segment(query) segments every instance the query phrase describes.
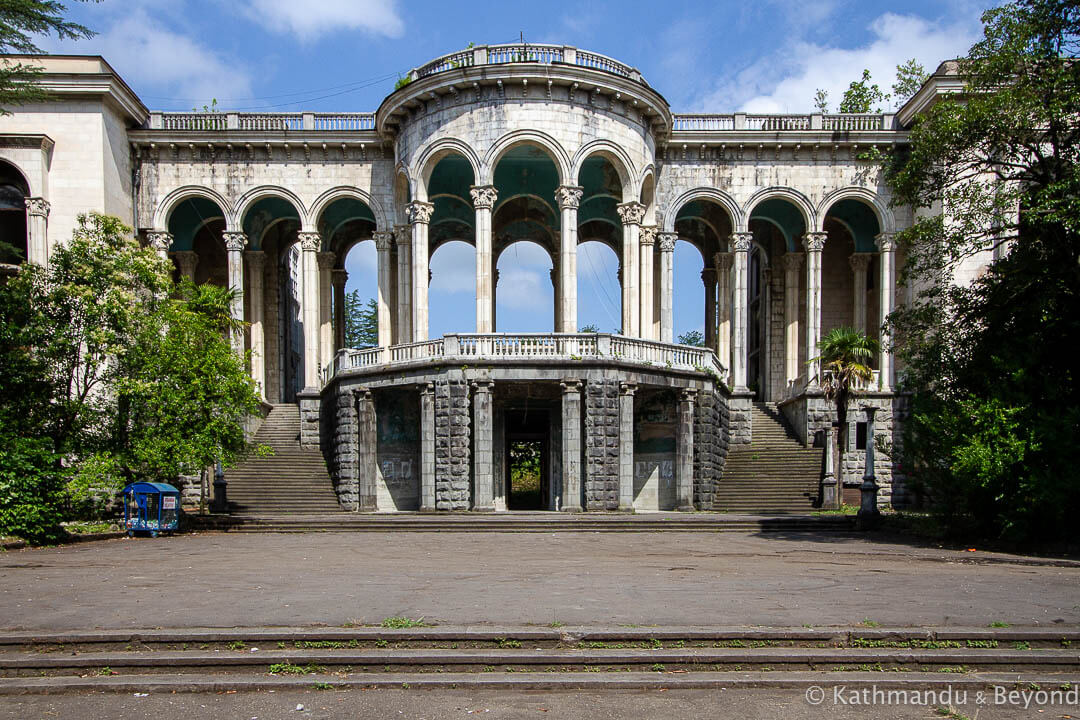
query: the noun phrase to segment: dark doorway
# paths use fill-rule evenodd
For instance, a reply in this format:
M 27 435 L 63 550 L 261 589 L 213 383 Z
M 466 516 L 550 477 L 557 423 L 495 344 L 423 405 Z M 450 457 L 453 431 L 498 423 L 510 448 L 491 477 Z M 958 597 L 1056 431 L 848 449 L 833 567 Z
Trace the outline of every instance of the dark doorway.
M 549 412 L 545 409 L 531 409 L 527 410 L 507 409 L 506 416 L 505 483 L 508 510 L 549 510 L 550 483 L 549 454 Z

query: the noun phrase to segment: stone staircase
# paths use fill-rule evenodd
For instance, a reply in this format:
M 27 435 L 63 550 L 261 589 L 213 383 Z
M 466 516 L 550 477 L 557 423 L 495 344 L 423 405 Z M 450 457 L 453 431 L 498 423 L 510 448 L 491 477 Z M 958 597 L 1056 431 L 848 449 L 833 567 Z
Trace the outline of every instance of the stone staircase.
M 255 437 L 255 442 L 271 447 L 275 454 L 264 457 L 250 457 L 226 473 L 227 489 L 230 512 L 235 515 L 287 515 L 327 513 L 339 513 L 340 509 L 321 451 L 317 449 L 302 449 L 299 442 L 300 428 L 299 408 L 294 404 L 274 405 Z
M 748 446 L 734 446 L 728 455 L 723 475 L 718 485 L 714 507 L 719 512 L 761 513 L 806 513 L 812 511 L 818 499 L 823 453 L 821 449 L 804 447 L 788 427 L 774 403 L 754 403 L 752 410 L 752 444 Z

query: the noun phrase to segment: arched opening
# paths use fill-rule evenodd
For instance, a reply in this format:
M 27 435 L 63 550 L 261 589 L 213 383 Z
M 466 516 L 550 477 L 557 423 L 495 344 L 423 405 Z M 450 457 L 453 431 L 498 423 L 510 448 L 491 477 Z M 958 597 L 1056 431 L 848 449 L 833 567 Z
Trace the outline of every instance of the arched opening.
M 376 227 L 375 215 L 366 203 L 354 196 L 342 196 L 331 201 L 319 214 L 317 226 L 324 248 L 333 255 L 323 255 L 319 265 L 320 281 L 320 341 L 324 364 L 338 349 L 366 347 L 378 344 L 378 260 L 372 237 Z
M 538 243 L 523 240 L 514 242 L 497 253 L 495 267 L 495 309 L 496 331 L 501 332 L 552 332 L 554 328 L 554 264 L 549 250 Z
M 177 265 L 176 278 L 186 277 L 200 284 L 209 282 L 223 287 L 228 283 L 227 257 L 222 238 L 226 226 L 225 213 L 214 201 L 202 196 L 192 196 L 182 200 L 174 206 L 168 218 L 167 229 L 173 237 L 170 252 Z
M 265 392 L 269 402 L 293 402 L 297 392 L 304 387 L 305 369 L 305 345 L 302 306 L 302 280 L 301 251 L 297 235 L 301 227 L 299 211 L 287 200 L 277 196 L 266 196 L 251 204 L 241 219 L 242 230 L 247 234 L 248 250 L 265 252 L 263 283 L 265 340 Z M 250 306 L 244 311 L 250 314 Z
M 774 400 L 783 397 L 789 382 L 805 373 L 806 354 L 805 339 L 806 317 L 806 273 L 801 244 L 807 229 L 806 220 L 800 208 L 786 198 L 772 197 L 760 201 L 750 212 L 749 227 L 753 237 L 747 280 L 748 327 L 747 332 L 747 383 L 759 399 Z M 793 304 L 788 304 L 789 293 Z
M 429 292 L 430 315 L 429 319 L 430 337 L 435 338 L 446 334 L 458 332 L 472 332 L 473 328 L 463 319 L 475 315 L 475 272 L 476 266 L 475 249 L 472 243 L 459 240 L 450 240 L 439 244 L 432 253 L 430 264 L 431 281 Z
M 0 161 L 0 265 L 19 265 L 29 259 L 29 255 L 26 199 L 29 195 L 29 186 L 19 171 L 9 163 Z
M 725 278 L 717 278 L 716 253 L 728 250 L 728 240 L 734 228 L 730 214 L 721 204 L 707 198 L 698 198 L 685 203 L 676 214 L 674 226 L 680 241 L 675 246 L 673 289 L 673 334 L 677 342 L 705 345 L 726 356 L 725 343 L 718 343 L 717 332 L 721 322 L 720 312 L 726 307 L 730 316 L 730 298 L 726 298 L 726 304 L 718 298 L 719 287 L 731 288 L 731 283 Z M 729 365 L 728 357 L 720 357 L 725 366 Z
M 584 332 L 618 333 L 621 329 L 621 301 L 619 273 L 619 252 L 608 242 L 588 240 L 579 244 L 577 254 L 578 308 L 578 330 Z
M 877 215 L 869 204 L 855 198 L 844 198 L 832 205 L 825 215 L 823 227 L 828 236 L 822 255 L 822 335 L 839 326 L 851 327 L 876 339 L 880 339 L 880 309 L 878 287 L 879 270 L 876 237 L 881 231 Z

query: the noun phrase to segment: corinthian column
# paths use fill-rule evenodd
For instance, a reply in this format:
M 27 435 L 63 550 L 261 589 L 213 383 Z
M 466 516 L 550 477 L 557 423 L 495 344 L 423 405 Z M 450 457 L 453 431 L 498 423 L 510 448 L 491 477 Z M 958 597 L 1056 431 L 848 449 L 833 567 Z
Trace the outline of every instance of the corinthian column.
M 397 282 L 396 295 L 397 301 L 398 335 L 395 339 L 395 344 L 404 344 L 412 341 L 412 289 L 411 234 L 409 226 L 394 226 L 394 238 L 397 249 Z
M 476 332 L 485 334 L 493 332 L 494 323 L 493 318 L 492 261 L 492 210 L 497 198 L 497 190 L 492 186 L 474 186 L 470 190 L 475 212 L 476 308 Z
M 623 225 L 622 266 L 622 334 L 634 337 L 640 337 L 639 311 L 640 307 L 639 290 L 639 262 L 638 251 L 640 227 L 646 207 L 638 202 L 631 202 L 617 205 L 616 208 Z
M 265 341 L 264 318 L 264 279 L 265 253 L 261 251 L 247 251 L 245 255 L 245 261 L 248 271 L 250 318 L 251 363 L 251 376 L 256 385 L 259 396 L 265 399 Z M 180 272 L 184 272 L 183 264 Z
M 655 226 L 641 226 L 640 232 L 640 333 L 642 338 L 655 340 L 653 312 L 655 300 L 654 279 L 654 266 L 655 244 L 657 231 Z
M 320 252 L 316 254 L 319 273 L 319 367 L 325 367 L 333 358 L 332 296 L 332 288 L 331 275 L 336 259 L 335 252 Z
M 799 274 L 804 258 L 802 253 L 788 252 L 782 258 L 785 276 L 784 314 L 785 332 L 785 382 L 789 386 L 800 376 L 799 360 L 799 345 L 800 341 L 799 326 Z
M 428 238 L 429 223 L 435 206 L 429 202 L 411 202 L 407 207 L 408 219 L 412 229 L 412 318 L 413 342 L 428 340 L 429 307 L 428 302 L 429 275 Z
M 733 255 L 729 252 L 719 252 L 714 255 L 714 264 L 716 268 L 717 286 L 717 323 L 715 351 L 718 359 L 725 368 L 728 374 L 724 381 L 730 381 L 731 361 L 731 271 L 733 264 Z
M 849 257 L 849 263 L 853 271 L 854 299 L 854 310 L 853 325 L 856 330 L 862 333 L 867 333 L 867 303 L 866 299 L 867 283 L 867 271 L 871 257 L 869 253 L 855 253 Z
M 228 286 L 234 293 L 230 306 L 230 314 L 233 319 L 240 322 L 244 321 L 244 304 L 243 293 L 244 287 L 243 252 L 247 244 L 247 235 L 242 232 L 227 232 L 222 235 L 227 251 Z M 237 329 L 232 333 L 233 347 L 238 352 L 243 352 L 243 330 Z
M 678 237 L 677 233 L 659 233 L 660 282 L 660 341 L 667 343 L 673 343 L 673 251 Z
M 806 341 L 808 365 L 807 375 L 808 379 L 808 387 L 817 387 L 820 373 L 820 362 L 814 360 L 819 354 L 818 345 L 821 334 L 821 280 L 822 274 L 821 257 L 827 234 L 823 232 L 806 233 L 803 242 L 807 259 L 807 318 Z
M 304 389 L 317 389 L 320 382 L 319 353 L 319 279 L 317 253 L 321 245 L 321 238 L 318 232 L 300 232 L 298 236 L 302 250 L 301 256 L 302 278 L 302 311 L 304 338 Z
M 50 210 L 50 203 L 39 197 L 25 198 L 27 216 L 28 240 L 28 252 L 27 261 L 43 266 L 47 265 L 49 253 L 47 234 L 47 221 Z
M 384 361 L 389 361 L 389 347 L 392 343 L 391 310 L 390 302 L 392 281 L 391 253 L 394 236 L 392 232 L 378 231 L 372 234 L 377 252 L 377 345 L 383 349 Z
M 881 233 L 877 237 L 879 252 L 880 277 L 879 288 L 880 297 L 879 304 L 881 329 L 880 334 L 881 357 L 880 362 L 881 391 L 891 391 L 895 384 L 895 376 L 893 354 L 890 346 L 891 338 L 885 325 L 887 317 L 893 311 L 895 295 L 895 238 L 893 233 Z
M 577 317 L 577 281 L 576 258 L 578 239 L 578 209 L 583 192 L 582 187 L 566 185 L 556 188 L 555 198 L 560 209 L 561 230 L 558 269 L 559 273 L 558 292 L 555 303 L 560 310 L 556 313 L 560 321 L 555 331 L 565 333 L 574 333 L 578 332 Z
M 748 283 L 749 253 L 752 241 L 752 233 L 740 232 L 732 235 L 731 244 L 734 251 L 732 339 L 732 383 L 736 393 L 748 393 L 747 376 L 748 316 Z

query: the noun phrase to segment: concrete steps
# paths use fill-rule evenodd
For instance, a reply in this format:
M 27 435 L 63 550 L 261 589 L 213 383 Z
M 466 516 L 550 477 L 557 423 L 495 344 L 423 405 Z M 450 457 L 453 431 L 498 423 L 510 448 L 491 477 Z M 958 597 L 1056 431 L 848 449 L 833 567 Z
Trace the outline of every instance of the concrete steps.
M 803 513 L 812 511 L 817 504 L 822 458 L 822 450 L 804 447 L 790 430 L 774 404 L 755 403 L 752 409 L 752 444 L 748 446 L 737 446 L 728 454 L 723 475 L 718 483 L 713 506 L 722 512 Z
M 175 629 L 0 633 L 0 694 L 106 691 L 124 692 L 223 691 L 313 687 L 514 687 L 524 689 L 647 687 L 803 687 L 835 685 L 926 688 L 950 685 L 976 689 L 997 684 L 1061 687 L 1080 678 L 1080 631 L 1069 628 L 977 628 L 557 627 L 532 626 L 488 627 Z
M 239 516 L 271 513 L 281 515 L 306 515 L 316 513 L 339 514 L 340 508 L 322 454 L 318 449 L 307 449 L 300 446 L 300 420 L 298 406 L 290 404 L 274 406 L 255 436 L 255 441 L 272 449 L 274 454 L 264 457 L 252 456 L 226 473 L 230 513 Z

